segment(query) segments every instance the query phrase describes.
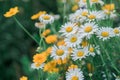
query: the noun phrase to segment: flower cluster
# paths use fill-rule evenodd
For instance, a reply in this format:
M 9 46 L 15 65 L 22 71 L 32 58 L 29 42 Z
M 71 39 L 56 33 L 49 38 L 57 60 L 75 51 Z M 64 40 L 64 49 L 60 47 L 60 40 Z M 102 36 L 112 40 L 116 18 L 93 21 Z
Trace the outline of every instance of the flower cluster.
M 100 43 L 104 43 L 111 40 L 112 39 L 118 37 L 120 37 L 120 27 L 114 27 L 113 25 L 113 21 L 117 16 L 114 3 L 106 4 L 101 0 L 76 0 L 74 1 L 78 4 L 74 6 L 73 5 L 72 10 L 75 12 L 65 16 L 69 17 L 68 18 L 67 22 L 63 23 L 59 29 L 59 31 L 56 31 L 55 25 L 53 25 L 56 20 L 60 18 L 55 18 L 55 15 L 48 14 L 47 12 L 43 11 L 41 11 L 31 17 L 32 20 L 36 19 L 40 20 L 34 24 L 39 30 L 40 41 L 38 42 L 39 46 L 36 51 L 38 53 L 33 56 L 33 63 L 32 63 L 30 68 L 39 70 L 46 73 L 59 73 L 61 78 L 57 80 L 85 80 L 86 74 L 85 76 L 84 70 L 88 69 L 89 74 L 86 76 L 92 77 L 92 73 L 95 69 L 94 68 L 93 61 L 87 61 L 96 57 L 100 57 L 103 63 L 103 68 L 105 64 L 106 65 L 102 55 L 102 52 L 106 53 L 107 56 L 112 65 L 112 68 L 116 70 L 119 74 L 119 72 L 117 69 L 114 65 L 106 49 L 104 52 L 104 46 Z M 16 7 L 15 9 L 16 11 L 11 15 L 15 15 L 18 12 Z M 96 7 L 99 3 L 100 8 Z M 83 67 L 81 67 L 86 65 L 88 67 L 84 68 Z M 7 17 L 8 12 L 4 15 Z M 109 71 L 106 71 L 106 75 L 107 73 Z M 66 0 L 64 0 L 65 4 Z M 10 9 L 10 13 L 12 13 L 11 11 Z M 114 46 L 111 47 L 114 48 Z M 106 66 L 105 69 L 107 69 Z

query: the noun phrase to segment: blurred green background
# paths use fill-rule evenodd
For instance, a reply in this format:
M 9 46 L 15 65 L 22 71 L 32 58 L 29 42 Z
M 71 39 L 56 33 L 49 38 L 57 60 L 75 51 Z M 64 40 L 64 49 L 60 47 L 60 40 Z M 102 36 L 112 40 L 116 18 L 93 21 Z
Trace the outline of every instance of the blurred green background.
M 35 53 L 35 49 L 36 49 L 38 45 L 20 28 L 12 18 L 5 18 L 3 15 L 5 12 L 9 10 L 9 8 L 17 6 L 20 8 L 20 12 L 17 16 L 18 19 L 25 27 L 31 34 L 36 35 L 38 31 L 38 29 L 34 27 L 34 23 L 37 22 L 30 19 L 30 17 L 34 14 L 42 10 L 42 11 L 44 10 L 48 12 L 49 13 L 53 13 L 57 14 L 58 13 L 56 0 L 0 0 L 0 36 L 1 34 L 0 39 L 0 80 L 19 80 L 19 76 L 20 77 L 23 75 L 30 77 L 31 76 L 31 79 L 29 80 L 35 80 L 33 79 L 32 79 L 33 75 L 32 77 L 33 72 L 30 68 L 30 65 L 32 61 L 32 57 Z

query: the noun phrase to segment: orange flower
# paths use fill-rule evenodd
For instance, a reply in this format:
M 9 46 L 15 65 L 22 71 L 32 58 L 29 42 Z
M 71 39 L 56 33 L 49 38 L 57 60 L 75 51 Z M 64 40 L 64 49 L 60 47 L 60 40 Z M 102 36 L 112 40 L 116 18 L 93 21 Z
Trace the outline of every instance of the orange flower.
M 60 46 L 65 45 L 65 41 L 63 40 L 61 40 L 57 42 L 57 46 Z
M 57 36 L 55 35 L 50 35 L 45 38 L 46 43 L 51 44 L 51 43 L 55 43 L 57 40 Z
M 18 7 L 13 7 L 15 8 L 12 8 L 7 12 L 3 15 L 6 17 L 11 17 L 15 15 L 19 12 Z
M 69 66 L 68 69 L 68 70 L 78 68 L 78 66 L 73 64 Z
M 44 70 L 45 71 L 50 72 L 50 73 L 54 72 L 58 72 L 59 70 L 60 69 L 56 68 L 57 64 L 56 66 L 56 61 L 52 60 L 54 61 L 51 61 L 46 64 L 45 63 Z
M 25 76 L 23 76 L 19 79 L 22 80 L 27 80 L 29 79 Z
M 79 7 L 78 5 L 74 5 L 72 8 L 72 10 L 73 12 L 77 10 Z
M 38 19 L 41 15 L 46 14 L 46 11 L 39 11 L 39 12 L 35 14 L 32 16 L 31 17 L 32 20 Z
M 42 34 L 42 36 L 46 37 L 51 31 L 49 30 L 51 29 L 49 29 L 45 30 Z
M 115 9 L 115 5 L 113 4 L 107 4 L 101 8 L 104 10 L 113 11 Z
M 42 64 L 43 63 L 46 61 L 47 57 L 45 52 L 44 52 L 40 54 L 35 54 L 33 57 L 33 62 L 36 63 Z

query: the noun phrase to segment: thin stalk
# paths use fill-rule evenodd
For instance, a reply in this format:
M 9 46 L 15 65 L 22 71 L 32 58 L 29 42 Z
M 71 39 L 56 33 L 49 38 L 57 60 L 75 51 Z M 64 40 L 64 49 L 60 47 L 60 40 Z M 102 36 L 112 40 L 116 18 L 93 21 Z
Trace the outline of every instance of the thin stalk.
M 103 65 L 103 67 L 107 68 L 105 70 L 106 75 L 108 80 L 110 80 L 108 76 L 109 72 L 108 74 L 108 69 L 106 65 L 105 61 L 101 53 L 100 56 L 100 57 L 102 61 Z M 95 39 L 93 38 L 95 44 L 97 45 L 97 43 Z
M 90 2 L 91 1 L 87 0 L 87 6 L 88 10 L 91 10 L 90 3 Z
M 63 23 L 65 23 L 66 13 L 66 0 L 64 0 L 63 11 Z
M 39 42 L 28 32 L 22 24 L 18 21 L 16 17 L 13 17 L 13 18 L 22 29 L 26 32 L 29 36 L 30 37 L 39 45 Z
M 54 25 L 52 24 L 51 23 L 51 28 L 54 34 L 55 33 L 56 34 L 57 33 Z
M 41 76 L 40 78 L 41 73 L 40 70 L 37 70 L 38 74 L 38 80 L 41 80 Z
M 111 65 L 120 75 L 120 72 L 116 67 L 113 62 L 110 56 L 105 48 L 100 41 L 100 44 L 104 50 L 107 56 L 111 63 Z

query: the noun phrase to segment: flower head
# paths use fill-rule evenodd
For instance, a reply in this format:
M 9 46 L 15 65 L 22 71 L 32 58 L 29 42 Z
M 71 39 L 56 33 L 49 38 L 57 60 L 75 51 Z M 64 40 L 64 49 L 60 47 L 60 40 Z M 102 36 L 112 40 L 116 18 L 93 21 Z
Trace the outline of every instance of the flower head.
M 35 14 L 32 16 L 31 17 L 32 20 L 38 19 L 41 15 L 46 14 L 46 11 L 39 11 L 39 12 Z
M 68 70 L 68 72 L 66 72 L 66 80 L 84 80 L 83 72 L 79 69 L 77 68 L 73 69 Z
M 54 45 L 51 52 L 51 58 L 52 56 L 54 60 L 62 59 L 63 61 L 68 55 L 68 51 L 66 47 L 67 46 L 58 46 L 58 47 Z
M 40 22 L 41 22 L 45 24 L 53 23 L 54 21 L 54 17 L 50 15 L 46 14 L 44 14 L 39 17 Z
M 36 53 L 33 57 L 33 62 L 36 63 L 40 64 L 40 65 L 46 61 L 47 57 L 46 53 L 44 51 L 43 53 L 37 54 Z
M 45 38 L 46 43 L 51 44 L 51 43 L 55 43 L 57 40 L 57 36 L 55 35 L 50 35 Z
M 25 76 L 23 76 L 19 79 L 22 80 L 27 80 L 29 79 Z
M 12 8 L 7 12 L 3 15 L 6 17 L 11 17 L 15 15 L 19 12 L 18 7 L 13 7 L 15 8 Z
M 103 41 L 108 39 L 114 36 L 113 29 L 108 27 L 103 27 L 101 28 L 96 31 L 97 37 L 98 37 L 103 40 Z

